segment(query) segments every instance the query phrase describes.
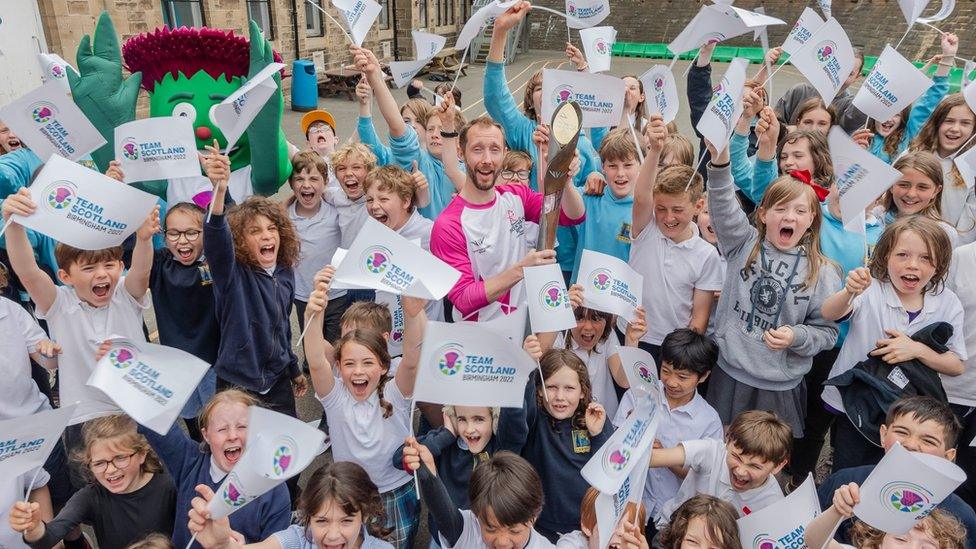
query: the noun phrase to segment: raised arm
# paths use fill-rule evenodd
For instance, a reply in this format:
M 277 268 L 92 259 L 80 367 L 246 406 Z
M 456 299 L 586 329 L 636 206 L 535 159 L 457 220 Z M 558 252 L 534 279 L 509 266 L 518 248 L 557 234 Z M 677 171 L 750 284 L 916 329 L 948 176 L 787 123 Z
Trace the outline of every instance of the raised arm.
M 658 165 L 664 142 L 667 136 L 667 129 L 661 114 L 652 114 L 649 119 L 647 133 L 649 148 L 635 183 L 632 211 L 632 220 L 631 235 L 635 236 L 640 234 L 648 224 L 654 221 L 654 205 L 653 190 L 658 171 Z
M 419 362 L 420 349 L 425 331 L 427 319 L 425 310 L 426 300 L 403 295 L 401 301 L 404 317 L 404 329 L 403 356 L 395 374 L 395 381 L 402 394 L 408 399 L 412 396 L 415 384 Z
M 325 339 L 323 330 L 324 312 L 328 302 L 327 294 L 329 283 L 319 279 L 316 283 L 316 288 L 309 297 L 308 305 L 305 311 L 305 320 L 306 328 L 304 340 L 305 355 L 308 363 L 314 391 L 317 397 L 323 397 L 330 394 L 334 387 L 336 382 L 333 369 L 333 348 Z
M 458 137 L 448 137 L 443 134 L 457 133 L 461 129 L 456 127 L 456 119 L 454 115 L 455 105 L 453 94 L 448 93 L 439 107 L 435 108 L 442 125 L 441 131 L 442 145 L 441 160 L 445 172 L 453 184 L 456 191 L 460 192 L 466 182 L 466 175 L 460 170 L 457 152 L 458 142 Z
M 357 69 L 363 72 L 373 91 L 374 96 L 381 114 L 389 126 L 391 137 L 401 137 L 406 133 L 407 128 L 399 112 L 397 104 L 385 82 L 379 63 L 374 54 L 368 49 L 350 46 L 350 51 L 353 55 Z
M 136 232 L 136 243 L 132 255 L 130 267 L 125 279 L 125 288 L 132 297 L 138 301 L 142 299 L 148 290 L 153 259 L 153 245 L 152 241 L 153 235 L 160 232 L 160 208 L 157 204 L 147 217 L 143 224 Z
M 5 232 L 6 242 L 6 247 L 13 270 L 37 307 L 42 312 L 47 312 L 53 304 L 57 294 L 57 289 L 53 280 L 37 264 L 33 250 L 24 227 L 16 223 L 11 223 Z M 36 210 L 36 205 L 31 198 L 30 191 L 25 187 L 3 200 L 2 209 L 2 217 L 5 224 L 14 213 L 25 217 L 33 214 Z

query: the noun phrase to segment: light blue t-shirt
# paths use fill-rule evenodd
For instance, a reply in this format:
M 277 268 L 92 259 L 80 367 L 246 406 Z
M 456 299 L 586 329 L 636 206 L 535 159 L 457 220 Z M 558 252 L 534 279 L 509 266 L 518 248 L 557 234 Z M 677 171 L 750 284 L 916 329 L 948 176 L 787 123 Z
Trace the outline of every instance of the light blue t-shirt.
M 574 280 L 579 266 L 583 250 L 587 249 L 614 256 L 627 263 L 630 258 L 633 193 L 619 199 L 614 196 L 608 184 L 600 196 L 582 195 L 587 217 L 578 228 L 579 236 L 573 270 Z

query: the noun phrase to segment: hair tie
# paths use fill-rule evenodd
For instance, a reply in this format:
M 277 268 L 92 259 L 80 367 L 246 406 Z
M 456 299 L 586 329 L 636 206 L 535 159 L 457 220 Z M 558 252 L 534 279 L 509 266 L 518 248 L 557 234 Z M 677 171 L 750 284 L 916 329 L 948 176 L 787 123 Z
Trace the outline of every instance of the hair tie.
M 810 187 L 815 191 L 818 201 L 823 202 L 829 194 L 829 190 L 813 182 L 810 172 L 807 170 L 791 170 L 787 174 L 795 180 L 801 182 Z

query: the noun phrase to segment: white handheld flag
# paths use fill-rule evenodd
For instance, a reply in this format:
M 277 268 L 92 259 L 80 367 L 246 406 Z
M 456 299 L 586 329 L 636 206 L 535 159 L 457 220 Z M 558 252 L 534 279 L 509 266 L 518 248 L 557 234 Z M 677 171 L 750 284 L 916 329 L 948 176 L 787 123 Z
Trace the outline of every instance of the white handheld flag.
M 973 147 L 964 153 L 955 157 L 954 162 L 968 188 L 972 188 L 976 179 L 976 147 Z
M 963 89 L 964 98 L 967 104 L 971 110 L 976 111 L 976 83 L 972 82 Z
M 669 123 L 675 119 L 678 113 L 679 105 L 679 98 L 676 83 L 672 72 L 665 65 L 656 65 L 641 75 L 640 80 L 643 85 L 646 99 L 644 103 L 646 116 L 657 113 L 661 114 L 665 123 Z
M 567 21 L 568 28 L 581 29 L 597 25 L 603 21 L 610 13 L 610 4 L 609 0 L 566 0 L 565 5 L 565 11 L 568 16 Z
M 212 117 L 215 124 L 222 132 L 227 142 L 226 151 L 230 151 L 247 128 L 279 86 L 272 76 L 285 66 L 280 63 L 271 63 L 248 81 L 240 88 L 214 107 Z
M 880 121 L 886 121 L 907 107 L 932 86 L 932 80 L 923 73 L 894 49 L 890 45 L 886 45 L 885 49 L 853 100 L 853 105 L 870 118 Z
M 743 109 L 742 104 L 743 89 L 746 79 L 746 68 L 749 62 L 742 58 L 735 58 L 728 67 L 720 83 L 714 88 L 712 97 L 696 128 L 700 133 L 714 145 L 719 153 L 726 148 Z
M 517 0 L 510 0 L 503 2 L 496 0 L 493 1 L 476 11 L 466 22 L 458 35 L 455 47 L 459 51 L 467 48 L 472 40 L 478 35 L 489 20 L 503 13 L 520 2 Z
M 963 88 L 968 87 L 973 80 L 972 75 L 973 72 L 976 71 L 976 62 L 969 60 L 965 60 L 964 66 L 963 79 Z
M 612 494 L 599 493 L 595 502 L 595 508 L 600 548 L 607 548 L 620 521 L 624 516 L 628 503 L 635 503 L 635 514 L 640 507 L 642 494 L 652 450 L 648 447 L 630 474 L 617 491 Z
M 115 128 L 115 159 L 119 161 L 127 183 L 187 177 L 199 177 L 201 173 L 192 121 L 185 117 L 173 116 L 141 119 L 123 124 Z
M 792 55 L 816 33 L 826 22 L 812 8 L 806 7 L 794 25 L 782 46 L 784 52 Z
M 658 370 L 654 358 L 648 352 L 636 347 L 620 346 L 618 350 L 618 355 L 627 379 L 631 388 L 635 388 L 648 393 L 659 392 L 659 379 L 657 374 Z
M 777 18 L 771 17 L 757 11 L 750 11 L 737 7 L 731 5 L 716 5 L 706 6 L 708 9 L 722 13 L 730 17 L 741 21 L 748 29 L 752 29 L 755 32 L 768 26 L 781 25 L 785 25 L 785 22 Z
M 612 45 L 616 42 L 617 31 L 611 26 L 600 26 L 581 29 L 580 34 L 588 67 L 589 73 L 597 73 L 609 70 L 611 66 L 612 59 L 611 54 Z
M 821 511 L 812 473 L 804 482 L 784 499 L 775 504 L 739 518 L 737 522 L 739 533 L 744 547 L 763 549 L 779 547 L 807 547 L 803 543 L 803 538 L 806 527 Z
M 523 268 L 526 294 L 528 298 L 528 307 L 532 331 L 536 333 L 556 332 L 576 327 L 577 323 L 569 298 L 562 272 L 557 264 L 551 264 Z
M 661 405 L 657 394 L 637 394 L 636 406 L 633 412 L 627 419 L 581 469 L 581 474 L 589 484 L 605 494 L 612 494 L 616 493 L 646 452 L 651 448 L 660 419 Z M 642 474 L 646 475 L 646 467 Z
M 611 76 L 550 69 L 544 69 L 542 88 L 542 120 L 550 121 L 556 107 L 561 103 L 572 100 L 578 103 L 583 113 L 583 128 L 616 126 L 620 123 L 626 89 L 626 86 L 622 79 Z
M 809 40 L 804 46 L 791 53 L 789 62 L 797 68 L 817 90 L 826 104 L 830 104 L 854 69 L 856 62 L 853 48 L 847 35 L 836 19 L 830 18 Z
M 59 439 L 75 409 L 74 404 L 57 409 L 45 411 L 29 416 L 0 421 L 0 478 L 12 479 L 34 468 L 43 466 L 48 456 Z
M 889 450 L 860 487 L 860 503 L 854 507 L 855 515 L 868 524 L 885 532 L 900 535 L 910 531 L 918 521 L 922 520 L 966 479 L 966 473 L 955 464 L 943 458 L 919 452 L 911 452 L 897 444 Z
M 707 5 L 702 7 L 692 20 L 686 26 L 668 45 L 668 48 L 675 56 L 709 43 L 718 43 L 745 34 L 752 30 L 739 19 L 729 15 L 720 9 L 708 9 L 714 7 L 721 8 L 725 6 L 711 6 Z
M 0 119 L 28 146 L 43 160 L 53 155 L 60 155 L 71 160 L 77 160 L 104 145 L 106 141 L 69 96 L 65 92 L 61 83 L 51 80 L 0 109 Z
M 918 17 L 916 21 L 923 23 L 930 24 L 939 21 L 945 20 L 952 12 L 955 6 L 955 0 L 943 0 L 939 11 L 935 14 L 929 17 Z
M 578 281 L 584 288 L 584 305 L 589 308 L 618 315 L 629 321 L 636 318 L 636 309 L 642 301 L 643 276 L 634 270 L 625 262 L 615 257 L 591 250 L 583 250 L 578 272 Z
M 390 68 L 396 87 L 401 88 L 406 86 L 419 71 L 425 67 L 436 54 L 442 50 L 446 42 L 445 37 L 429 33 L 413 30 L 412 34 L 417 58 L 413 61 L 396 61 L 390 62 Z
M 371 217 L 367 217 L 365 223 L 336 271 L 332 287 L 337 289 L 344 288 L 360 288 L 380 290 L 431 300 L 437 300 L 443 298 L 460 277 L 460 272 L 419 246 L 388 228 Z
M 42 78 L 45 83 L 49 81 L 56 81 L 61 85 L 65 93 L 70 93 L 70 88 L 67 77 L 68 63 L 57 54 L 49 53 L 38 53 L 38 60 L 43 72 Z
M 928 4 L 930 0 L 899 0 L 899 5 L 909 27 L 911 27 L 920 16 Z
M 847 231 L 864 233 L 863 211 L 891 186 L 902 175 L 899 171 L 859 146 L 840 127 L 836 126 L 829 131 L 828 141 L 838 192 L 842 221 Z
M 172 347 L 120 339 L 112 342 L 112 348 L 97 364 L 87 384 L 101 390 L 138 423 L 164 436 L 176 420 L 183 407 L 211 365 L 189 353 Z
M 832 17 L 831 6 L 833 0 L 817 0 L 818 5 L 825 17 L 829 18 Z
M 208 508 L 215 519 L 226 517 L 283 482 L 300 473 L 310 465 L 321 449 L 325 435 L 319 430 L 298 419 L 256 406 L 251 406 L 248 427 L 248 442 L 240 460 L 225 478 L 209 503 Z
M 536 364 L 520 346 L 520 342 L 512 341 L 500 333 L 476 323 L 448 323 L 431 321 L 427 324 L 413 397 L 415 401 L 468 406 L 494 406 L 519 408 L 523 406 L 524 393 L 529 374 L 536 368 Z
M 352 38 L 356 45 L 361 47 L 369 30 L 378 17 L 382 10 L 382 6 L 373 0 L 332 0 L 333 5 L 338 9 L 346 22 L 347 26 Z
M 86 250 L 98 250 L 121 245 L 126 238 L 141 226 L 150 211 L 156 203 L 156 197 L 127 185 L 59 156 L 55 155 L 45 164 L 29 189 L 37 208 L 34 213 L 26 217 L 15 215 L 10 218 L 23 226 L 35 230 L 69 246 Z

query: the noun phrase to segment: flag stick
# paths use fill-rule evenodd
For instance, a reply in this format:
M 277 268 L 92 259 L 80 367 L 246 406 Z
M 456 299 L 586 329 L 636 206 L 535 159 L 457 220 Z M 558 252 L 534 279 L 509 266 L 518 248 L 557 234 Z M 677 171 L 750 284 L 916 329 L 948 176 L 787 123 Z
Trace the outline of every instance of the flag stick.
M 37 479 L 42 467 L 38 467 L 33 476 L 28 486 L 25 497 L 25 501 L 29 504 L 29 500 L 30 494 Z
M 297 342 L 294 346 L 295 349 L 302 345 L 303 340 L 309 328 L 317 313 L 313 313 L 309 318 L 299 337 Z
M 685 192 L 687 192 L 690 186 L 694 179 L 695 174 L 696 175 L 704 160 L 706 151 L 703 151 L 697 164 L 694 169 L 691 177 L 686 185 Z
M 812 33 L 810 38 L 802 44 L 794 52 L 791 57 L 797 54 L 813 42 L 813 37 L 817 35 L 827 24 L 826 22 L 818 28 Z M 781 64 L 770 74 L 766 78 L 759 87 L 765 87 L 767 83 L 771 81 L 774 75 L 786 65 L 785 62 Z
M 411 398 L 411 404 L 409 416 L 410 420 L 410 424 L 411 436 L 415 436 L 413 429 L 413 421 L 414 413 L 416 409 L 416 400 Z M 419 484 L 418 473 L 416 469 L 413 473 L 413 478 L 416 492 L 416 496 L 419 501 L 420 499 L 420 489 Z
M 679 57 L 679 55 L 678 54 L 674 54 L 674 56 L 671 61 L 668 68 L 669 71 L 673 71 L 673 69 Z M 696 52 L 696 56 L 697 58 L 697 54 Z
M 957 149 L 957 151 L 950 155 L 950 158 L 954 159 L 961 152 L 962 152 L 965 147 L 976 138 L 976 132 L 974 132 L 974 133 L 962 146 Z
M 941 34 L 945 34 L 940 29 L 928 23 L 926 23 L 921 21 L 917 21 L 920 23 L 925 26 L 930 28 L 940 33 Z
M 692 66 L 696 63 L 698 58 L 699 58 L 700 52 L 700 48 L 699 50 L 695 55 L 690 62 L 688 66 L 683 73 L 683 77 L 686 77 L 688 73 L 689 73 Z M 677 59 L 677 56 L 674 58 Z
M 636 122 L 636 114 L 635 112 L 634 123 L 629 123 L 629 129 L 635 144 L 637 148 L 638 157 L 640 164 L 643 164 L 644 158 L 641 145 L 638 138 L 634 125 Z
M 911 30 L 913 25 L 909 25 L 905 32 L 901 38 L 896 45 L 894 49 L 897 50 L 900 46 Z
M 452 84 L 451 94 L 455 88 L 462 71 L 464 61 L 467 55 L 470 48 L 470 44 L 462 54 L 456 74 L 454 80 Z
M 194 533 L 189 542 L 186 546 L 185 549 L 190 549 L 190 548 L 193 544 L 196 538 L 196 533 L 195 535 Z
M 320 6 L 311 0 L 306 0 L 308 4 L 312 5 L 322 13 L 330 20 L 338 26 L 343 33 L 347 39 L 352 45 L 356 45 L 351 37 L 340 22 L 338 21 L 330 14 Z
M 0 237 L 2 237 L 6 230 L 13 222 L 13 216 L 11 216 L 3 226 L 0 230 Z

